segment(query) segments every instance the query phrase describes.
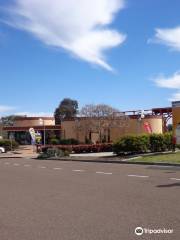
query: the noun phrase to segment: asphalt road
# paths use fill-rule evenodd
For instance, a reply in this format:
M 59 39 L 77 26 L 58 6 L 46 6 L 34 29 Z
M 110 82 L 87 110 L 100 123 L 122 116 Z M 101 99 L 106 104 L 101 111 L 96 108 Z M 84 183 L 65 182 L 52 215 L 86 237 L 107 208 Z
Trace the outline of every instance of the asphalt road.
M 180 168 L 174 167 L 162 167 L 96 163 L 67 162 L 55 161 L 48 161 L 24 159 L 0 159 L 0 240 L 104 240 L 159 239 L 180 240 Z M 145 233 L 138 237 L 134 232 L 136 227 L 140 227 L 148 229 L 162 229 L 173 230 L 173 233 Z

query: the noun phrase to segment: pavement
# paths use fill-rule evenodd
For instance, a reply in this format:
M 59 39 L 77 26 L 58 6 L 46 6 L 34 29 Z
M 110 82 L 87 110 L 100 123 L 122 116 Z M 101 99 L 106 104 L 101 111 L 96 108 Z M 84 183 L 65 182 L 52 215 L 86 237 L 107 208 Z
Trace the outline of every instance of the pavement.
M 5 153 L 1 154 L 0 153 L 0 158 L 35 158 L 39 155 L 36 152 L 36 147 L 31 145 L 20 145 L 17 149 L 13 151 L 9 151 Z
M 57 161 L 28 159 L 28 158 L 6 159 L 0 158 L 0 188 L 1 192 L 0 203 L 0 240 L 100 240 L 124 240 L 145 239 L 149 240 L 154 239 L 180 240 L 180 206 L 179 202 L 180 196 L 180 168 L 176 167 L 122 165 L 107 163 L 97 163 Z M 142 227 L 144 231 L 144 235 L 138 236 L 134 233 L 135 227 Z M 157 233 L 157 231 L 168 231 L 168 233 Z
M 84 157 L 96 157 L 94 158 L 101 157 L 113 157 L 117 155 L 112 152 L 98 152 L 96 153 L 84 153 L 76 154 L 74 153 L 69 155 L 72 157 L 81 157 L 79 158 Z

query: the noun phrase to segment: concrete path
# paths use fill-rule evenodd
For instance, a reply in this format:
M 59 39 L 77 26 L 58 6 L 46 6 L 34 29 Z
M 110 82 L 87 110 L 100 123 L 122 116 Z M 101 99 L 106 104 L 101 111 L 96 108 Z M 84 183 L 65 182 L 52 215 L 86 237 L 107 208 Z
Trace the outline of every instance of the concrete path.
M 74 154 L 70 154 L 70 156 L 79 157 L 108 157 L 117 156 L 112 152 L 99 152 L 97 153 L 88 153 Z
M 13 158 L 13 157 L 16 158 L 29 158 L 27 157 L 32 158 L 34 158 L 38 156 L 38 154 L 36 152 L 36 148 L 34 146 L 30 145 L 24 145 L 22 146 L 18 146 L 20 147 L 16 150 L 7 152 L 7 153 L 0 154 L 0 158 L 6 157 L 7 159 L 8 157 Z

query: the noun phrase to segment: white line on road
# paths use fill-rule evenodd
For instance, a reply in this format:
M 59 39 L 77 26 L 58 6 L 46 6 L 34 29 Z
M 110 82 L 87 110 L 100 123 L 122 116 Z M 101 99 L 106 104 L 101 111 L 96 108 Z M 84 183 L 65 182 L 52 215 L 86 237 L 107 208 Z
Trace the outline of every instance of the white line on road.
M 6 165 L 7 165 L 11 164 L 8 162 L 3 163 Z
M 112 175 L 112 173 L 108 172 L 96 172 L 97 174 L 101 174 Z
M 60 168 L 57 167 L 52 169 L 56 170 L 61 170 L 63 168 L 61 168 Z
M 148 178 L 150 176 L 137 175 L 126 175 L 129 177 L 135 177 L 144 178 Z
M 78 172 L 84 172 L 86 170 L 76 169 L 71 171 Z
M 176 178 L 170 178 L 170 180 L 173 180 L 180 181 L 180 179 Z
M 44 166 L 40 166 L 37 168 L 42 168 L 43 169 L 48 168 Z
M 15 166 L 19 166 L 21 164 L 16 163 L 12 164 Z
M 26 164 L 25 163 L 24 167 L 30 167 L 32 165 Z

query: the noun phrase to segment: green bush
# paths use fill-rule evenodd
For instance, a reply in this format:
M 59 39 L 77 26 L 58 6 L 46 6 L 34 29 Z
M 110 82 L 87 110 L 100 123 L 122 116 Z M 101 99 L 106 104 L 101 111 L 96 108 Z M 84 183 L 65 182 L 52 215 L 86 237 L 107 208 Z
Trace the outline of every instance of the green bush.
M 172 132 L 168 132 L 164 134 L 164 142 L 166 150 L 170 150 L 169 151 L 173 149 L 173 133 Z
M 172 133 L 166 133 L 164 134 L 154 134 L 146 135 L 134 136 L 132 135 L 123 137 L 113 144 L 113 149 L 114 153 L 118 154 L 118 155 L 126 153 L 144 153 L 149 151 L 154 152 L 159 152 L 168 150 L 172 150 L 173 147 L 172 142 Z
M 67 150 L 63 150 L 56 148 L 49 148 L 45 151 L 47 152 L 44 152 L 40 154 L 39 153 L 38 159 L 44 159 L 53 158 L 57 158 L 62 157 L 69 156 L 69 152 Z
M 158 152 L 165 151 L 165 149 L 164 136 L 161 134 L 151 134 L 149 138 L 150 138 L 150 148 L 151 152 Z
M 10 151 L 11 150 L 11 146 L 13 150 L 17 148 L 18 148 L 19 145 L 16 141 L 12 140 L 12 141 L 8 139 L 4 139 L 0 140 L 0 146 L 4 147 L 6 150 L 6 151 Z
M 58 139 L 54 138 L 53 137 L 50 141 L 50 144 L 54 145 L 58 145 L 60 141 Z
M 125 152 L 128 153 L 132 153 L 147 152 L 149 148 L 149 139 L 147 135 L 143 135 L 141 136 L 127 136 L 123 137 L 119 140 L 113 145 L 113 150 L 116 154 L 120 154 Z

